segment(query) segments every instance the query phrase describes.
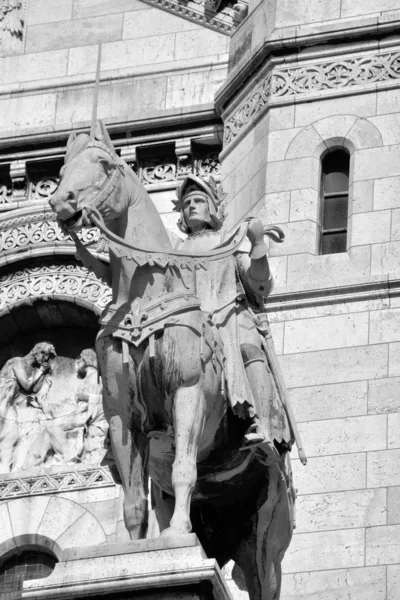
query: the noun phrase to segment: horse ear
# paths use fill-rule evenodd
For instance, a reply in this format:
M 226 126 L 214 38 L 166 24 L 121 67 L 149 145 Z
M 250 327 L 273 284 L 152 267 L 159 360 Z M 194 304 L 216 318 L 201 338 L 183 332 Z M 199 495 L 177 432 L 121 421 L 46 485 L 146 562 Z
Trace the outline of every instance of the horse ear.
M 96 123 L 95 138 L 99 141 L 103 143 L 108 147 L 115 153 L 115 150 L 113 144 L 106 128 L 102 120 L 98 119 Z
M 67 152 L 71 149 L 72 145 L 76 139 L 76 133 L 74 129 L 70 134 L 67 143 Z

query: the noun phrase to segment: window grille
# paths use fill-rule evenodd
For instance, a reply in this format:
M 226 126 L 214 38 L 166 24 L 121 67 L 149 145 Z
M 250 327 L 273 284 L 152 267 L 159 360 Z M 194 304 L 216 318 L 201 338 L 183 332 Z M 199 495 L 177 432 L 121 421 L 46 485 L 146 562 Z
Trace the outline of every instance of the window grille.
M 349 170 L 350 156 L 345 150 L 336 150 L 329 153 L 323 158 L 322 163 L 321 198 L 322 204 L 320 254 L 329 254 L 346 252 L 348 209 L 349 183 Z
M 0 600 L 19 600 L 22 596 L 23 582 L 32 579 L 38 579 L 47 577 L 51 574 L 57 561 L 54 557 L 44 552 L 25 550 L 19 554 L 15 554 L 8 558 L 4 563 L 0 565 Z

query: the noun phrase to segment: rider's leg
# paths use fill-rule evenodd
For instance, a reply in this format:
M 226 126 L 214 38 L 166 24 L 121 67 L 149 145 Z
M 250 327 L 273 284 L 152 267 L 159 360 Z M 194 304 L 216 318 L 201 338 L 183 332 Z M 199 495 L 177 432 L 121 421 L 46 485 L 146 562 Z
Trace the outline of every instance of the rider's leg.
M 175 436 L 175 459 L 172 471 L 172 485 L 175 497 L 175 506 L 170 525 L 161 535 L 168 535 L 189 533 L 192 528 L 190 518 L 190 503 L 197 476 L 197 468 L 196 463 L 198 448 L 205 422 L 206 408 L 205 398 L 201 383 L 200 382 L 190 387 L 180 387 L 176 393 L 174 403 L 173 417 Z
M 130 356 L 128 365 L 122 365 L 121 350 L 117 342 L 108 337 L 96 341 L 96 347 L 103 383 L 103 394 L 105 414 L 110 426 L 110 437 L 113 457 L 115 461 L 124 491 L 124 498 L 123 505 L 125 525 L 129 532 L 131 539 L 140 539 L 146 536 L 148 516 L 148 486 L 147 463 L 148 442 L 146 437 L 138 431 L 133 431 L 133 403 L 136 386 L 136 368 Z

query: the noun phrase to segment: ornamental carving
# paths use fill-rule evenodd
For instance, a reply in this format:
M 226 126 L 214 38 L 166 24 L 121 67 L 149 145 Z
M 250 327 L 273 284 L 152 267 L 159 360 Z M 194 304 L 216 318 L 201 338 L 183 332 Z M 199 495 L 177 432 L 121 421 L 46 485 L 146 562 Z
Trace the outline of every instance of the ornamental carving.
M 23 51 L 23 38 L 25 17 L 27 5 L 27 0 L 0 0 L 0 55 L 10 54 Z
M 70 242 L 70 238 L 62 231 L 57 222 L 54 213 L 50 212 L 43 214 L 24 215 L 18 218 L 6 220 L 0 224 L 0 252 L 9 252 L 33 245 L 55 242 Z M 83 243 L 96 246 L 100 239 L 99 231 L 93 227 L 82 230 L 79 236 Z
M 161 158 L 159 162 L 144 166 L 141 169 L 141 178 L 144 184 L 146 185 L 156 184 L 174 181 L 176 178 L 176 165 L 168 160 L 161 160 Z
M 0 277 L 0 312 L 26 299 L 39 298 L 50 296 L 74 298 L 78 301 L 80 300 L 93 306 L 99 314 L 111 299 L 111 289 L 99 280 L 84 267 L 73 264 L 66 264 L 61 262 L 35 267 L 29 267 Z
M 35 201 L 48 201 L 58 188 L 59 182 L 59 178 L 55 177 L 48 177 L 31 184 L 31 188 L 30 193 L 31 199 Z
M 219 158 L 218 154 L 214 154 L 196 160 L 196 174 L 201 177 L 207 179 L 211 176 L 218 179 L 221 173 L 221 167 Z
M 229 6 L 224 7 L 217 16 L 214 9 L 212 12 L 207 5 L 207 0 L 187 0 L 184 4 L 178 0 L 143 0 L 148 4 L 178 15 L 182 16 L 198 24 L 228 35 L 232 34 L 234 30 L 234 17 L 235 11 Z M 218 4 L 219 9 L 220 2 L 212 0 L 213 5 Z
M 59 471 L 55 474 L 50 473 L 31 475 L 24 477 L 13 477 L 11 476 L 0 478 L 0 500 L 33 495 L 53 494 L 57 492 L 61 492 L 104 487 L 108 487 L 114 485 L 113 479 L 110 471 L 107 467 L 87 468 L 80 467 L 80 468 L 64 471 Z
M 8 185 L 0 183 L 0 205 L 7 204 L 11 202 L 12 196 L 12 190 L 11 185 Z
M 102 400 L 102 386 L 99 377 L 97 357 L 94 349 L 84 349 L 75 360 L 57 355 L 55 347 L 48 342 L 40 342 L 25 356 L 15 356 L 7 361 L 0 372 L 0 473 L 5 473 L 56 466 L 83 463 L 90 465 L 99 465 L 106 455 L 105 441 L 108 428 L 103 411 Z
M 266 75 L 249 97 L 245 99 L 231 117 L 226 121 L 224 129 L 224 146 L 226 146 L 271 102 L 282 98 L 294 96 L 301 98 L 305 98 L 321 92 L 339 92 L 356 88 L 372 87 L 380 82 L 400 79 L 400 52 L 394 52 L 389 53 L 356 57 L 347 57 L 340 60 L 326 60 L 312 64 L 306 63 L 293 67 L 275 68 Z

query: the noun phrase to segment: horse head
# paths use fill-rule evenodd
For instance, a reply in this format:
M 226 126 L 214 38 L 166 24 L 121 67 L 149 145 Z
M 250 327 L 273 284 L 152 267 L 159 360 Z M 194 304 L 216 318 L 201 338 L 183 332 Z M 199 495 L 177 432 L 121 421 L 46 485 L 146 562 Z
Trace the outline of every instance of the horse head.
M 58 190 L 50 200 L 51 207 L 68 231 L 77 231 L 83 226 L 90 226 L 90 220 L 87 213 L 94 208 L 99 211 L 106 223 L 116 219 L 127 209 L 128 197 L 125 186 L 121 186 L 121 181 L 124 177 L 126 165 L 117 155 L 109 135 L 102 121 L 97 121 L 95 139 L 91 139 L 86 133 L 76 136 L 75 131 L 71 133 L 68 140 L 64 164 L 60 172 L 61 179 Z

